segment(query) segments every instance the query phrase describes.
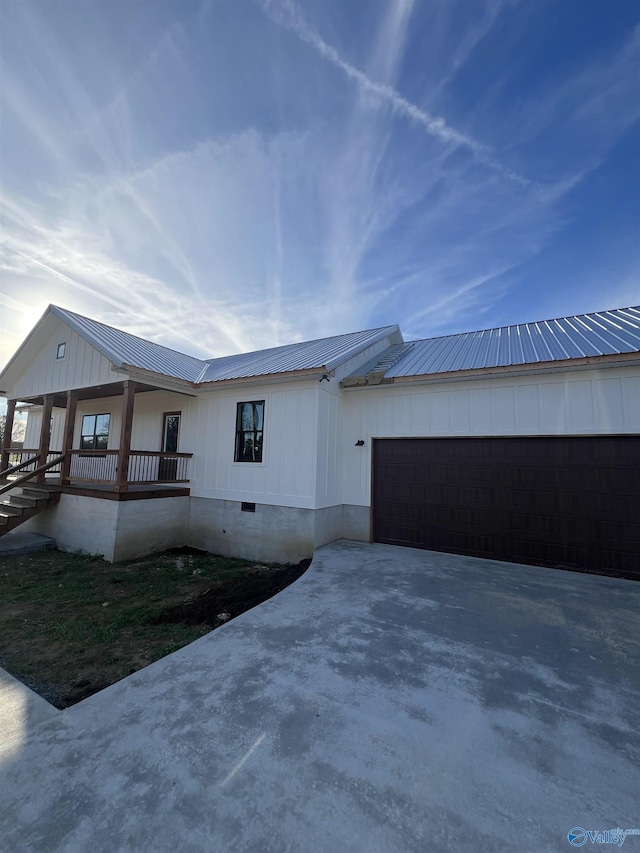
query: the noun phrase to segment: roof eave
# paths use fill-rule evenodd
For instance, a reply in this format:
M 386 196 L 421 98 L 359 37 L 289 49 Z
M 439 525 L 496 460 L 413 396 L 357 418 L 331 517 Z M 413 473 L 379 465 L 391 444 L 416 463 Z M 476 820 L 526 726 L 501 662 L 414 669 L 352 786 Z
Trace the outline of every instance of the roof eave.
M 326 375 L 329 379 L 334 372 L 325 366 L 308 368 L 290 371 L 285 371 L 267 374 L 262 374 L 251 376 L 214 380 L 198 383 L 194 386 L 199 390 L 212 390 L 218 387 L 230 387 L 242 385 L 253 385 L 265 382 L 270 383 L 277 382 L 316 379 L 320 380 Z

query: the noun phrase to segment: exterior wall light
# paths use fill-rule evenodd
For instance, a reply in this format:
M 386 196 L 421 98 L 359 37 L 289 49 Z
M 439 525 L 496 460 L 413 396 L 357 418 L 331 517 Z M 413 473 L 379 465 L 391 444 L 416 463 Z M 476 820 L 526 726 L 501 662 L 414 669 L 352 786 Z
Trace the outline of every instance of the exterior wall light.
M 361 447 L 365 445 L 365 441 L 362 439 L 358 439 L 358 440 L 355 444 L 356 447 Z

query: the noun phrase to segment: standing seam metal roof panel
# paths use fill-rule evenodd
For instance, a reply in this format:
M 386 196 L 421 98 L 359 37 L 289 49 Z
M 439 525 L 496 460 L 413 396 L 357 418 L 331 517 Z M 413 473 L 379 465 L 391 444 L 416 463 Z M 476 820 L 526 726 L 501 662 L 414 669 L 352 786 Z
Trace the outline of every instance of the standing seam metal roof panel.
M 63 309 L 51 305 L 52 311 L 82 336 L 89 339 L 105 356 L 118 365 L 129 365 L 171 377 L 194 382 L 202 370 L 205 362 L 194 357 L 176 351 Z
M 198 381 L 202 383 L 264 375 L 291 371 L 324 368 L 330 370 L 364 348 L 398 331 L 398 326 L 390 326 L 289 345 L 250 353 L 233 355 L 209 360 Z
M 52 312 L 89 341 L 117 366 L 126 365 L 194 383 L 246 378 L 270 374 L 317 368 L 331 370 L 367 346 L 399 331 L 398 325 L 393 325 L 268 349 L 207 360 L 198 359 L 58 307 L 51 306 Z
M 403 377 L 453 372 L 460 370 L 477 369 L 627 353 L 640 352 L 640 306 L 530 323 L 414 341 L 411 350 L 387 371 L 386 378 Z
M 620 309 L 415 341 L 403 356 L 386 371 L 386 378 L 444 373 L 468 369 L 477 369 L 636 352 L 640 351 L 640 306 Z M 194 383 L 256 377 L 263 375 L 324 367 L 329 370 L 388 335 L 400 332 L 396 325 L 208 360 L 201 360 L 51 305 L 51 310 L 79 333 L 87 338 L 115 364 L 136 367 Z

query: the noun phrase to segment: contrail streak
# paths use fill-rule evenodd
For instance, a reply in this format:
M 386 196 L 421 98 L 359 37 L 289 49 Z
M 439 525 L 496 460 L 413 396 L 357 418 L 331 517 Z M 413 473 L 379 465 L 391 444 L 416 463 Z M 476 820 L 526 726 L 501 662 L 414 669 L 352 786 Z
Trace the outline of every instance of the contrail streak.
M 279 25 L 295 33 L 299 38 L 312 47 L 326 60 L 341 70 L 363 90 L 389 105 L 396 114 L 402 115 L 423 127 L 431 135 L 445 143 L 471 151 L 478 161 L 507 178 L 523 186 L 529 186 L 531 181 L 508 169 L 491 156 L 487 147 L 472 138 L 449 126 L 442 117 L 436 117 L 406 99 L 391 86 L 371 80 L 367 75 L 343 59 L 338 52 L 309 27 L 300 11 L 291 0 L 286 0 L 282 3 L 271 0 L 260 0 L 262 6 L 271 19 Z

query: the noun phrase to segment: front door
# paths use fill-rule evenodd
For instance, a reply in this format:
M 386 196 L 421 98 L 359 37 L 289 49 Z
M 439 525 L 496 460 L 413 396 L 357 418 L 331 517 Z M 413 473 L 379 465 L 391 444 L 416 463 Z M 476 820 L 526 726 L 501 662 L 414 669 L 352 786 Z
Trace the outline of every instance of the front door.
M 178 450 L 178 444 L 181 413 L 177 412 L 163 414 L 162 452 L 167 453 L 176 453 Z M 160 459 L 158 475 L 158 481 L 176 481 L 178 458 L 164 457 Z

